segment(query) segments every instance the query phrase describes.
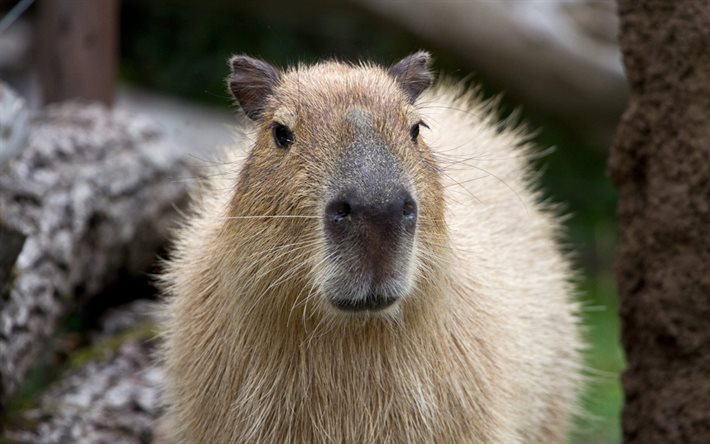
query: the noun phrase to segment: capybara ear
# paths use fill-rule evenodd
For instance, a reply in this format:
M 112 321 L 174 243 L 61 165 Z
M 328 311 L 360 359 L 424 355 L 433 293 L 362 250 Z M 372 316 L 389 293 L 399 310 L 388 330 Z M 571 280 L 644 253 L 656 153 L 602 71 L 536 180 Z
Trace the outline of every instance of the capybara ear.
M 228 61 L 232 71 L 227 80 L 229 90 L 249 118 L 253 120 L 260 120 L 268 98 L 279 80 L 280 75 L 277 69 L 264 61 L 244 55 L 235 55 Z
M 407 95 L 412 104 L 422 92 L 432 84 L 433 76 L 429 69 L 429 65 L 431 61 L 431 55 L 425 51 L 419 51 L 403 59 L 389 68 L 389 74 L 396 79 L 401 88 Z

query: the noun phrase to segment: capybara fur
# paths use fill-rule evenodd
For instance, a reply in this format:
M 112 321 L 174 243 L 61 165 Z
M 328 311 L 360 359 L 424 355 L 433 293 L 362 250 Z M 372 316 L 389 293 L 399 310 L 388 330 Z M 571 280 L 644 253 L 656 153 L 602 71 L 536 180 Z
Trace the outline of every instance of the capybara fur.
M 428 53 L 418 52 L 387 68 L 368 63 L 351 64 L 331 61 L 281 70 L 246 56 L 233 56 L 227 85 L 244 112 L 243 142 L 228 149 L 218 166 L 208 172 L 176 241 L 162 278 L 166 294 L 161 360 L 165 368 L 165 428 L 176 443 L 561 443 L 568 435 L 582 384 L 581 339 L 570 264 L 559 244 L 561 225 L 556 207 L 543 202 L 528 161 L 535 152 L 524 130 L 497 122 L 492 104 L 478 100 L 476 93 L 445 79 L 432 86 Z

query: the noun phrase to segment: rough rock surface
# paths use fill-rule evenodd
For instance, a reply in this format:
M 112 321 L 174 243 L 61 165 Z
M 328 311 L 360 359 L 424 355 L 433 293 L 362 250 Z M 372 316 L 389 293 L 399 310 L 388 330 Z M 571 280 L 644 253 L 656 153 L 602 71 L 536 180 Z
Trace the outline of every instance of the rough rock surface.
M 623 434 L 625 443 L 710 443 L 710 256 L 710 65 L 710 3 L 706 0 L 648 1 L 618 0 L 621 25 L 620 40 L 632 93 L 631 103 L 620 125 L 609 163 L 610 172 L 619 192 L 618 212 L 620 231 L 617 272 L 622 322 L 622 339 L 628 362 L 623 378 L 626 401 L 623 414 Z

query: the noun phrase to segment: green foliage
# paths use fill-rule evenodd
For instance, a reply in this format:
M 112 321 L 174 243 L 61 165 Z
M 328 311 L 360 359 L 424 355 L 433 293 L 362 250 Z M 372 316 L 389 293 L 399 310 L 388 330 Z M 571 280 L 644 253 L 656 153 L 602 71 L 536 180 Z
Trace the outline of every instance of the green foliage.
M 129 342 L 138 342 L 151 340 L 157 336 L 157 327 L 152 323 L 144 323 L 136 326 L 124 332 L 117 335 L 108 337 L 97 343 L 78 351 L 71 356 L 67 364 L 67 370 L 77 369 L 92 361 L 95 362 L 112 356 L 117 353 L 121 346 Z
M 312 2 L 249 3 L 215 1 L 201 2 L 145 0 L 125 0 L 122 9 L 121 44 L 121 71 L 125 79 L 168 92 L 214 104 L 228 104 L 231 100 L 226 91 L 224 81 L 228 69 L 226 61 L 233 53 L 246 53 L 264 58 L 280 66 L 332 57 L 354 60 L 360 58 L 391 62 L 411 50 L 411 39 L 384 23 L 372 21 L 370 17 L 344 3 L 336 6 L 331 5 L 327 15 L 319 13 L 320 8 Z M 304 13 L 312 17 L 306 24 L 302 19 Z

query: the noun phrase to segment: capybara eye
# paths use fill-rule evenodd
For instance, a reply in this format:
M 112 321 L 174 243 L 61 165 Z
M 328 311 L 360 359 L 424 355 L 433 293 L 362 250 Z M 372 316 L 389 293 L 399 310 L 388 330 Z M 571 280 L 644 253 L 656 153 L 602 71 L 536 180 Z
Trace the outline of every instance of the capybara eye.
M 410 136 L 413 142 L 416 144 L 419 136 L 420 128 L 422 126 L 426 128 L 430 127 L 425 123 L 423 121 L 419 121 L 419 122 L 412 126 L 410 130 Z
M 278 123 L 273 123 L 271 126 L 273 138 L 275 143 L 277 147 L 282 148 L 287 148 L 294 143 L 294 137 L 292 131 L 286 126 L 282 124 Z
M 416 143 L 419 135 L 420 125 L 420 123 L 416 123 L 411 127 L 410 132 L 410 136 L 413 142 Z

